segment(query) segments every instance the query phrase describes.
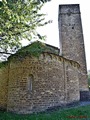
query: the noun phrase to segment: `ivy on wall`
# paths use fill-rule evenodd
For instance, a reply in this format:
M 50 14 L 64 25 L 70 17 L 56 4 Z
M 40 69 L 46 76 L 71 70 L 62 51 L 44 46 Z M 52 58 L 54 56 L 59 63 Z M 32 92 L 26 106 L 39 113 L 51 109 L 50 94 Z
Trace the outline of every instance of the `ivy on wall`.
M 5 67 L 8 63 L 8 61 L 5 61 L 0 63 L 0 68 Z

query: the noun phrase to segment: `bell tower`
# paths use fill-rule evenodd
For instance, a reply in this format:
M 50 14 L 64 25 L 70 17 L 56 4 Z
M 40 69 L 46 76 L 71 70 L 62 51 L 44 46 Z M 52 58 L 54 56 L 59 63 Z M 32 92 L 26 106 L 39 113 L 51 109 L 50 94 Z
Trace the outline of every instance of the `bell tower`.
M 87 73 L 86 62 L 85 52 L 84 43 L 82 27 L 81 19 L 80 10 L 79 4 L 71 4 L 69 5 L 59 5 L 59 15 L 58 19 L 59 27 L 60 45 L 61 54 L 60 52 L 60 54 L 65 57 L 74 61 L 77 61 L 80 65 L 79 77 L 80 91 L 87 91 L 88 89 Z

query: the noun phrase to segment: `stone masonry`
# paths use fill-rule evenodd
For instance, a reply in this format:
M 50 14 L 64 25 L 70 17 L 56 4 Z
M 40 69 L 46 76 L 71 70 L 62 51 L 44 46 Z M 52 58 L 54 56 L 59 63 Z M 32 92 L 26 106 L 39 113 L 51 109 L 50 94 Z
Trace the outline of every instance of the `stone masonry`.
M 80 64 L 81 67 L 79 73 L 79 79 L 80 91 L 88 91 L 88 85 L 87 74 L 86 61 L 84 45 L 83 35 L 82 26 L 81 22 L 80 9 L 78 4 L 73 4 L 75 5 L 60 5 L 59 8 L 59 31 L 60 41 L 61 55 L 69 59 L 76 61 Z
M 30 45 L 25 47 L 20 50 L 15 54 L 9 57 L 7 62 L 5 64 L 0 62 L 0 109 L 5 109 L 5 110 L 20 114 L 27 114 L 44 111 L 50 108 L 69 104 L 74 102 L 78 102 L 81 98 L 83 100 L 87 98 L 83 96 L 85 95 L 85 90 L 87 93 L 88 89 L 87 79 L 86 64 L 85 57 L 84 44 L 80 16 L 79 5 L 63 5 L 59 6 L 59 24 L 60 46 L 60 51 L 58 48 L 39 42 L 35 42 Z M 89 101 L 89 96 L 88 99 Z
M 42 53 L 39 58 L 31 57 L 26 56 L 21 62 L 19 57 L 13 58 L 9 64 L 8 63 L 8 68 L 9 74 L 7 78 L 8 78 L 8 88 L 7 99 L 8 100 L 4 101 L 3 106 L 5 106 L 8 112 L 9 111 L 25 114 L 28 113 L 38 112 L 43 111 L 51 107 L 64 105 L 68 103 L 79 101 L 80 98 L 79 93 L 79 85 L 78 72 L 78 68 L 80 67 L 78 63 L 59 56 L 54 54 L 46 53 Z M 3 81 L 3 77 L 2 74 L 0 77 L 0 81 Z M 6 99 L 6 96 L 4 96 L 1 94 L 0 93 L 0 98 L 5 97 Z M 7 90 L 5 87 L 2 89 L 4 92 L 4 89 Z M 1 106 L 1 102 L 0 100 L 0 104 Z
M 8 73 L 8 65 L 7 65 L 1 69 L 0 70 L 0 108 L 2 109 L 6 109 L 7 107 L 7 101 L 8 87 L 8 76 L 9 78 Z

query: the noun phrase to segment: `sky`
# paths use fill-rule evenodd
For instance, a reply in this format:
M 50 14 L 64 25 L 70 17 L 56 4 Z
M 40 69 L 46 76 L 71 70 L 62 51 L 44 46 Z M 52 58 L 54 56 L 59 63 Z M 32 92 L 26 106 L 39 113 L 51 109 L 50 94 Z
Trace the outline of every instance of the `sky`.
M 59 47 L 59 38 L 58 23 L 58 8 L 59 4 L 80 4 L 81 17 L 82 21 L 83 32 L 85 47 L 86 57 L 87 69 L 90 70 L 90 52 L 89 54 L 90 48 L 90 38 L 89 31 L 90 27 L 89 29 L 90 25 L 90 7 L 89 0 L 51 0 L 51 2 L 46 3 L 42 9 L 42 12 L 45 13 L 46 13 L 46 20 L 53 20 L 53 22 L 52 23 L 45 26 L 40 29 L 39 30 L 42 35 L 46 35 L 47 36 L 46 43 L 50 44 L 54 46 Z

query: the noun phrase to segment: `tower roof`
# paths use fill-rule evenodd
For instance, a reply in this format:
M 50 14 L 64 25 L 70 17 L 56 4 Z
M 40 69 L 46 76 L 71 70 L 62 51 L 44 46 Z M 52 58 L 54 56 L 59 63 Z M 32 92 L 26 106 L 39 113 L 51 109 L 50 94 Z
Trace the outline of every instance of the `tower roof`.
M 66 14 L 71 13 L 75 14 L 76 13 L 80 13 L 79 4 L 66 4 L 62 5 L 59 5 L 59 13 L 62 14 Z

